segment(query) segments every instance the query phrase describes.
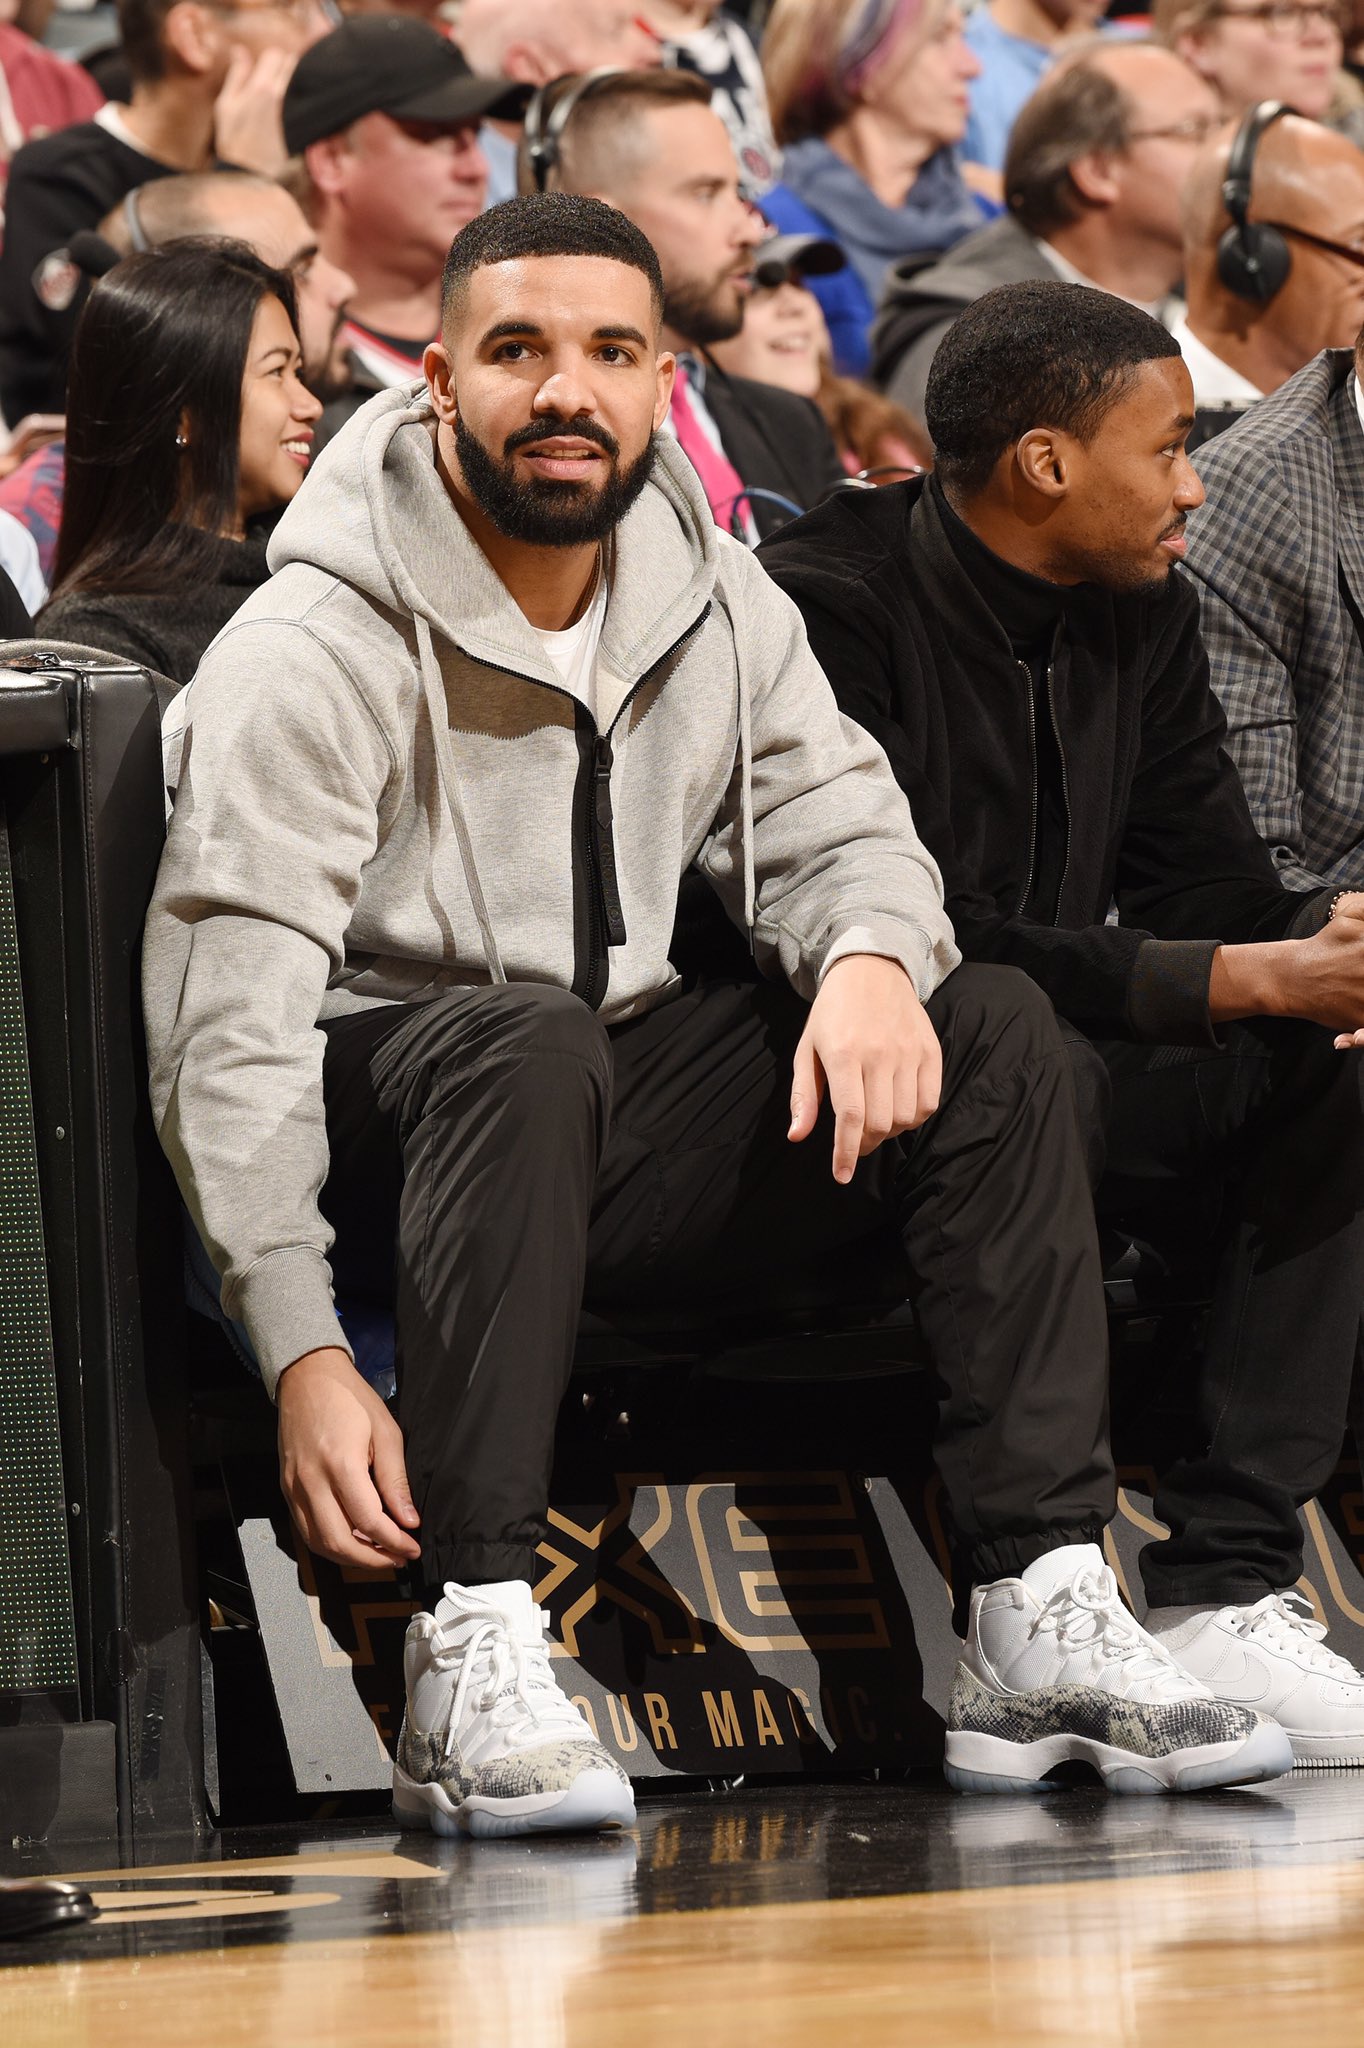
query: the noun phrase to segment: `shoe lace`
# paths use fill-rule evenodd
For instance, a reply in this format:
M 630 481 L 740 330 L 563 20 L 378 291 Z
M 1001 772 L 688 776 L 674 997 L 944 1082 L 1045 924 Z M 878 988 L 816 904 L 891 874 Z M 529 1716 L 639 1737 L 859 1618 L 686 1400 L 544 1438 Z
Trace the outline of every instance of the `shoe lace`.
M 444 1754 L 451 1755 L 475 1684 L 480 1688 L 473 1704 L 478 1712 L 491 1715 L 501 1732 L 515 1742 L 533 1734 L 546 1738 L 557 1732 L 583 1734 L 582 1722 L 555 1680 L 543 1642 L 528 1644 L 498 1611 L 486 1610 L 459 1641 L 453 1641 L 447 1627 L 436 1627 L 428 1641 L 433 1660 L 442 1670 L 458 1667 Z
M 1236 1613 L 1233 1623 L 1235 1632 L 1249 1639 L 1259 1639 L 1272 1648 L 1286 1654 L 1305 1669 L 1332 1676 L 1356 1679 L 1358 1675 L 1350 1664 L 1325 1644 L 1326 1627 L 1316 1619 L 1311 1603 L 1295 1588 L 1268 1596 L 1246 1610 Z
M 1030 1636 L 1054 1631 L 1062 1648 L 1098 1647 L 1110 1661 L 1128 1666 L 1128 1676 L 1137 1681 L 1184 1675 L 1174 1657 L 1143 1631 L 1122 1603 L 1114 1575 L 1107 1566 L 1083 1571 L 1070 1583 L 1059 1587 L 1041 1607 L 1030 1626 Z

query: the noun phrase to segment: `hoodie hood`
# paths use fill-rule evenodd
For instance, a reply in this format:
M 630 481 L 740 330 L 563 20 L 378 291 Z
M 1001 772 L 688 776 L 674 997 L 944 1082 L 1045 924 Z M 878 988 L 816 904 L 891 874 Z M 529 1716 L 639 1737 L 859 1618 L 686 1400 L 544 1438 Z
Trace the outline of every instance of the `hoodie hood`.
M 483 663 L 514 669 L 552 685 L 557 680 L 534 630 L 507 598 L 506 588 L 452 505 L 436 466 L 432 407 L 424 380 L 407 387 L 386 390 L 367 402 L 329 444 L 275 530 L 268 553 L 272 572 L 300 562 L 334 576 L 383 606 L 425 621 L 431 632 Z M 694 469 L 670 435 L 658 435 L 650 481 L 617 530 L 611 594 L 600 652 L 601 664 L 624 689 L 666 651 L 709 601 L 715 582 L 719 547 L 713 518 Z M 453 590 L 460 594 L 457 620 L 443 610 Z

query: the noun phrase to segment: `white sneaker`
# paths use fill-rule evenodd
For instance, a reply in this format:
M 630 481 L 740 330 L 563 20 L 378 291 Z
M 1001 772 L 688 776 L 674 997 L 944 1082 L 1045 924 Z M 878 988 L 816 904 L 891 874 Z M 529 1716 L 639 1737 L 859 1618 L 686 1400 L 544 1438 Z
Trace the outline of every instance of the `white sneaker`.
M 948 1781 L 960 1791 L 1006 1792 L 1038 1790 L 1063 1765 L 1080 1762 L 1096 1768 L 1110 1792 L 1145 1793 L 1247 1784 L 1281 1776 L 1292 1768 L 1292 1750 L 1283 1730 L 1245 1706 L 1219 1701 L 1140 1626 L 1122 1603 L 1116 1582 L 1096 1544 L 1056 1549 L 1028 1566 L 1019 1578 L 1001 1579 L 972 1592 L 970 1627 L 949 1705 L 945 1768 Z
M 636 1814 L 629 1780 L 558 1685 L 547 1654 L 544 1612 L 534 1605 L 529 1585 L 518 1581 L 467 1589 L 448 1583 L 434 1614 L 420 1612 L 409 1624 L 405 1644 L 406 1710 L 393 1777 L 393 1814 L 402 1826 L 428 1827 L 440 1835 L 509 1836 L 540 1832 L 579 1832 L 633 1827 Z
M 1293 1589 L 1244 1606 L 1157 1608 L 1147 1617 L 1149 1630 L 1220 1699 L 1251 1705 L 1287 1730 L 1297 1765 L 1320 1768 L 1338 1766 L 1364 1767 L 1364 1675 L 1325 1644 L 1326 1631 L 1303 1595 Z

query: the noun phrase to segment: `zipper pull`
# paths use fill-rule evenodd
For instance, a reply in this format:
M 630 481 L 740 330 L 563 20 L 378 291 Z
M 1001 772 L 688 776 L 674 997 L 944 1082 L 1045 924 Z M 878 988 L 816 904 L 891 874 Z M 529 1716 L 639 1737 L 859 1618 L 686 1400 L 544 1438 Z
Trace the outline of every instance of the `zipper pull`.
M 610 780 L 613 764 L 613 752 L 609 736 L 599 735 L 594 744 L 594 797 L 598 827 L 609 832 L 613 824 L 610 785 Z

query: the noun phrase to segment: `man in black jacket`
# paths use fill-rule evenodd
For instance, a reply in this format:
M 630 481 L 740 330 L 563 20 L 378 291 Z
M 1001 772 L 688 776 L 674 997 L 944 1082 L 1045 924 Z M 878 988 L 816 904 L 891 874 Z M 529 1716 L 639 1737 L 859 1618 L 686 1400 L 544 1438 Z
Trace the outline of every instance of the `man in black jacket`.
M 1216 1277 L 1192 1438 L 1162 1477 L 1156 1505 L 1171 1534 L 1142 1557 L 1152 1631 L 1222 1697 L 1252 1702 L 1286 1726 L 1301 1762 L 1364 1764 L 1364 1679 L 1323 1645 L 1321 1628 L 1290 1592 L 1302 1569 L 1298 1507 L 1324 1483 L 1340 1451 L 1364 1293 L 1364 1073 L 1349 1047 L 1364 1018 L 1364 895 L 1284 891 L 1221 744 L 1225 726 L 1210 688 L 1194 593 L 1171 572 L 1202 490 L 1184 449 L 1194 410 L 1189 377 L 1171 337 L 1148 315 L 1107 294 L 1039 281 L 996 288 L 966 311 L 938 350 L 926 396 L 938 467 L 934 478 L 834 501 L 764 549 L 765 566 L 803 609 L 812 645 L 845 710 L 881 739 L 943 873 L 947 904 L 965 957 L 1022 966 L 1051 998 L 1072 1040 L 1077 1102 L 1096 1163 L 1107 1153 L 1102 1201 L 1136 1193 L 1168 1212 L 1172 1189 L 1192 1181 L 1217 1198 Z
M 845 478 L 829 429 L 814 402 L 774 386 L 725 374 L 705 353 L 710 344 L 730 338 L 741 330 L 755 254 L 767 230 L 744 195 L 740 167 L 725 124 L 711 109 L 708 83 L 691 71 L 613 71 L 556 82 L 539 93 L 528 111 L 520 159 L 521 188 L 563 190 L 599 197 L 623 212 L 645 233 L 658 254 L 665 285 L 664 342 L 679 358 L 670 426 L 700 475 L 719 525 L 753 543 L 808 509 Z

